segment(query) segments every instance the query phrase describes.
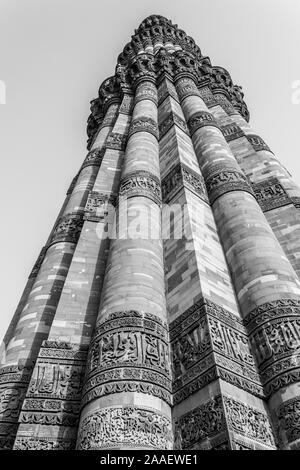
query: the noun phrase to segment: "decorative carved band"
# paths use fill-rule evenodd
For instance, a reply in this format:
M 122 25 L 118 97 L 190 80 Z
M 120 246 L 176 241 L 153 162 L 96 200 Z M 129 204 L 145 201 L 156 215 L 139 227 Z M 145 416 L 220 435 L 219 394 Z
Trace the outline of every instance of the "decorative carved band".
M 206 299 L 202 299 L 186 311 L 170 325 L 170 335 L 174 378 L 173 383 L 174 403 L 181 401 L 189 395 L 213 380 L 218 376 L 240 388 L 259 396 L 263 396 L 263 391 L 257 369 L 250 348 L 247 333 L 240 319 L 224 309 Z
M 185 187 L 193 192 L 207 203 L 208 199 L 204 182 L 203 177 L 195 172 L 186 165 L 181 163 L 175 166 L 165 177 L 162 181 L 162 197 L 164 202 L 170 201 L 178 191 L 183 187 Z
M 255 151 L 259 151 L 263 150 L 268 151 L 272 153 L 270 149 L 261 137 L 257 135 L 253 134 L 248 134 L 246 136 L 248 140 L 253 147 Z
M 45 257 L 46 252 L 48 247 L 46 246 L 44 246 L 41 251 L 37 259 L 29 276 L 29 278 L 31 278 L 36 277 L 39 271 Z
M 287 445 L 298 441 L 296 447 L 295 445 L 291 446 L 291 449 L 299 449 L 300 429 L 300 400 L 299 395 L 298 397 L 288 400 L 283 404 L 279 408 L 277 412 L 279 427 L 279 438 L 283 448 L 287 446 Z
M 55 227 L 50 241 L 49 246 L 55 243 L 62 242 L 66 242 L 77 243 L 80 235 L 83 224 L 83 214 L 67 214 L 69 215 L 62 216 L 58 222 Z
M 226 395 L 224 395 L 223 399 L 225 410 L 227 423 L 229 430 L 245 437 L 250 440 L 257 441 L 273 449 L 276 448 L 272 429 L 269 418 L 266 413 Z
M 102 221 L 107 219 L 109 212 L 116 204 L 116 195 L 112 195 L 104 194 L 92 190 L 89 194 L 85 208 L 85 212 L 84 219 L 85 220 L 96 222 Z
M 14 447 L 14 450 L 74 450 L 76 446 L 76 439 L 62 438 L 39 438 L 21 437 L 17 437 Z
M 181 416 L 175 422 L 175 449 L 201 449 L 203 440 L 206 444 L 208 440 L 213 442 L 213 437 L 223 434 L 226 429 L 226 423 L 221 394 L 217 396 L 186 413 Z
M 121 182 L 119 192 L 119 196 L 125 196 L 128 198 L 138 196 L 143 196 L 148 198 L 152 200 L 156 203 L 160 205 L 161 203 L 161 188 L 159 179 L 154 175 L 147 171 L 137 171 L 129 174 L 124 177 Z
M 127 136 L 119 133 L 111 132 L 106 139 L 105 144 L 106 149 L 110 149 L 124 151 L 126 147 L 127 140 Z
M 184 120 L 175 113 L 172 112 L 171 111 L 159 126 L 159 139 L 163 139 L 161 138 L 171 129 L 173 125 L 175 125 L 181 129 L 181 130 L 189 135 L 188 129 L 186 124 Z
M 171 404 L 171 390 L 169 346 L 167 328 L 155 316 L 148 314 L 143 315 L 134 311 L 118 312 L 114 313 L 103 323 L 98 326 L 90 348 L 88 362 L 86 382 L 83 391 L 83 404 L 103 395 L 125 391 L 137 391 L 157 396 Z
M 280 299 L 280 300 L 264 304 L 251 311 L 244 320 L 248 330 L 250 342 L 252 346 L 252 351 L 256 359 L 259 369 L 262 382 L 266 395 L 269 396 L 279 389 L 300 380 L 300 301 L 292 299 Z
M 14 442 L 18 426 L 18 420 L 23 402 L 31 375 L 33 367 L 29 366 L 7 366 L 0 369 L 0 449 L 12 449 Z
M 158 140 L 159 136 L 157 123 L 152 119 L 148 117 L 140 117 L 142 118 L 138 118 L 131 121 L 129 132 L 128 139 L 134 134 L 138 132 L 146 132 L 151 134 Z
M 172 431 L 170 419 L 164 415 L 152 409 L 148 409 L 144 407 L 137 407 L 129 405 L 121 407 L 115 407 L 98 409 L 88 415 L 82 420 L 79 431 L 77 448 L 84 450 L 102 449 L 106 448 L 110 449 L 114 447 L 126 446 L 142 448 L 167 449 L 172 449 Z
M 288 195 L 278 179 L 275 177 L 271 177 L 256 183 L 252 183 L 252 185 L 256 199 L 264 212 L 293 203 L 293 201 Z
M 227 142 L 237 139 L 241 137 L 245 137 L 245 135 L 242 129 L 236 124 L 226 124 L 228 125 L 221 126 L 221 130 Z
M 96 166 L 100 166 L 106 149 L 105 147 L 100 147 L 102 148 L 97 148 L 90 151 L 87 155 L 83 164 L 82 165 L 81 169 L 91 165 Z
M 81 396 L 87 356 L 87 346 L 81 346 L 65 342 L 49 341 L 44 341 L 40 350 L 39 356 L 26 394 L 19 420 L 22 425 L 19 430 L 15 446 L 24 445 L 23 432 L 26 436 L 26 425 L 39 427 L 39 425 L 56 426 L 63 426 L 65 438 L 59 442 L 64 446 L 69 447 L 71 440 L 74 449 L 75 443 L 73 439 L 70 440 L 70 433 L 74 439 L 74 430 L 76 431 L 79 418 Z M 36 448 L 40 448 L 40 439 L 36 438 Z M 56 437 L 52 442 L 60 441 Z M 66 433 L 66 428 L 70 428 L 67 432 Z
M 144 83 L 142 86 L 137 89 L 134 99 L 134 105 L 135 105 L 139 102 L 145 100 L 149 100 L 153 102 L 156 106 L 158 105 L 158 101 L 157 90 L 154 84 L 148 83 Z
M 246 176 L 240 171 L 235 169 L 227 168 L 220 168 L 215 167 L 211 173 L 205 180 L 206 186 L 209 197 L 210 203 L 213 204 L 216 200 L 218 198 L 224 194 L 233 191 L 244 191 L 249 193 L 253 196 L 253 191 L 251 185 L 248 180 Z
M 204 111 L 200 111 L 202 112 L 196 112 L 188 121 L 188 126 L 190 130 L 191 135 L 192 135 L 196 132 L 195 131 L 205 126 L 211 126 L 219 128 L 219 126 L 216 121 L 214 117 L 211 113 Z

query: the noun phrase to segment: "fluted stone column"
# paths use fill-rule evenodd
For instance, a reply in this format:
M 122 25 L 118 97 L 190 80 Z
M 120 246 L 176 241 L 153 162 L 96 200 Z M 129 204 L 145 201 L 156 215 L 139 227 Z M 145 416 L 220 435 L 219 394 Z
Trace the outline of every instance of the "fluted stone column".
M 43 340 L 47 339 L 73 255 L 82 228 L 84 210 L 88 195 L 93 186 L 99 167 L 98 165 L 88 165 L 85 161 L 69 190 L 59 217 L 33 271 L 34 279 L 24 307 L 18 318 L 12 335 L 6 348 L 5 367 L 1 369 L 1 385 L 0 389 L 1 399 L 4 403 L 1 408 L 0 421 L 0 432 L 3 436 L 3 447 L 8 448 L 12 446 L 17 428 L 18 418 L 35 362 Z M 9 443 L 6 437 L 9 433 Z
M 78 434 L 78 449 L 124 449 L 128 448 L 143 449 L 151 448 L 164 449 L 171 448 L 172 444 L 170 413 L 170 365 L 164 285 L 162 242 L 160 236 L 160 209 L 161 200 L 159 173 L 157 111 L 157 90 L 151 78 L 138 82 L 135 95 L 135 101 L 119 191 L 119 204 L 126 197 L 128 230 L 124 230 L 119 226 L 119 239 L 112 240 L 95 333 L 90 347 L 86 379 L 83 390 L 83 405 Z M 139 234 L 133 229 L 136 225 L 134 220 L 137 214 L 142 225 L 148 220 L 148 230 Z M 154 235 L 151 239 L 149 229 Z
M 300 318 L 300 282 L 261 210 L 252 192 L 251 186 L 242 172 L 214 118 L 201 98 L 194 80 L 190 76 L 178 77 L 176 85 L 184 113 L 187 120 L 202 173 L 204 177 L 215 219 L 233 281 L 245 324 L 248 330 L 252 347 L 260 372 L 266 395 L 271 396 L 278 390 L 286 385 L 286 379 L 290 381 L 295 362 L 295 349 L 299 343 L 299 331 L 297 326 Z M 276 406 L 281 399 L 284 403 L 286 399 L 284 390 L 277 393 Z M 295 384 L 293 391 L 295 398 L 295 387 L 300 386 Z M 271 411 L 275 410 L 271 403 Z

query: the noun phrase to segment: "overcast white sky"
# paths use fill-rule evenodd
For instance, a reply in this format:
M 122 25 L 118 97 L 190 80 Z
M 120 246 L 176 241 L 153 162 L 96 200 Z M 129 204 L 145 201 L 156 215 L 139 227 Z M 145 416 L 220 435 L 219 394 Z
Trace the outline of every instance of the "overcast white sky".
M 105 78 L 113 74 L 117 57 L 141 21 L 150 14 L 158 14 L 166 16 L 193 37 L 205 55 L 210 56 L 212 63 L 228 69 L 235 83 L 242 85 L 250 112 L 252 124 L 294 176 L 300 185 L 299 139 L 300 104 L 292 104 L 293 83 L 300 79 L 300 0 L 60 0 L 0 0 L 0 79 L 6 82 L 6 104 L 0 104 L 1 206 L 2 221 L 0 234 L 1 286 L 0 341 L 3 336 L 16 307 L 33 264 L 46 240 L 65 196 L 65 192 L 86 155 L 86 121 L 89 114 L 89 103 L 97 94 L 98 87 Z

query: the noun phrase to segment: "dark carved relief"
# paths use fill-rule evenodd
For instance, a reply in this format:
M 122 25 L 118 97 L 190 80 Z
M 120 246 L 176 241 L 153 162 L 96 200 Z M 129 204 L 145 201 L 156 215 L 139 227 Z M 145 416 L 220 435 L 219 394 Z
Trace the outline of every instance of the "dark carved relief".
M 260 151 L 264 150 L 273 153 L 261 137 L 257 135 L 253 134 L 248 134 L 246 136 L 248 140 L 253 147 L 255 151 Z
M 124 151 L 126 147 L 127 140 L 127 136 L 119 133 L 111 132 L 106 139 L 105 144 L 106 149 L 110 149 Z
M 125 197 L 130 198 L 128 197 L 143 196 L 149 198 L 159 205 L 161 204 L 161 188 L 159 179 L 154 175 L 147 171 L 136 171 L 125 176 L 122 180 L 120 186 L 119 192 L 119 196 Z
M 32 376 L 22 408 L 19 420 L 23 425 L 29 424 L 53 426 L 76 427 L 78 424 L 80 405 L 87 355 L 87 347 L 63 342 L 49 341 L 44 341 Z M 17 441 L 18 447 L 23 440 L 22 430 Z M 66 437 L 66 448 L 70 448 Z M 61 440 L 61 445 L 63 445 L 64 440 Z M 36 442 L 40 442 L 39 438 Z
M 259 410 L 234 399 L 231 397 L 224 395 L 223 399 L 226 415 L 226 419 L 229 429 L 251 440 L 257 441 L 265 445 L 275 449 L 275 443 L 270 421 L 266 413 Z
M 111 194 L 103 194 L 92 190 L 89 194 L 85 208 L 85 212 L 84 219 L 87 220 L 97 222 L 105 220 L 109 216 L 109 211 L 114 210 L 114 206 L 116 205 L 116 196 Z
M 193 192 L 207 203 L 208 200 L 204 183 L 203 177 L 195 172 L 187 166 L 182 163 L 175 166 L 167 175 L 162 181 L 162 197 L 164 202 L 166 203 L 171 200 L 174 195 L 183 187 L 185 187 Z
M 36 277 L 39 271 L 45 257 L 46 252 L 48 247 L 46 246 L 44 246 L 41 251 L 37 259 L 29 276 L 29 278 Z
M 245 137 L 245 135 L 243 131 L 238 125 L 234 124 L 226 124 L 228 125 L 221 126 L 221 130 L 227 142 L 237 139 L 241 137 Z
M 171 423 L 168 417 L 153 410 L 141 407 L 137 407 L 126 405 L 125 406 L 99 409 L 84 418 L 81 424 L 78 439 L 77 448 L 83 450 L 89 450 L 122 446 L 142 446 L 143 448 L 168 449 L 172 449 L 172 438 Z
M 300 439 L 300 401 L 299 397 L 285 401 L 285 403 L 280 406 L 277 413 L 279 428 L 279 432 L 280 442 L 282 445 L 284 447 Z
M 192 135 L 199 129 L 205 126 L 211 126 L 219 128 L 219 126 L 216 121 L 214 117 L 211 113 L 204 111 L 199 111 L 201 112 L 196 112 L 188 121 L 188 126 L 190 130 L 191 135 Z
M 173 372 L 173 383 L 174 403 L 177 403 L 219 376 L 229 382 L 258 396 L 263 396 L 263 391 L 257 369 L 250 348 L 247 333 L 240 319 L 221 307 L 209 301 L 202 299 L 184 313 L 170 325 L 170 332 Z
M 21 437 L 17 437 L 14 447 L 14 450 L 74 450 L 76 445 L 76 439 L 65 438 L 39 438 Z
M 264 212 L 286 205 L 294 203 L 288 195 L 278 179 L 275 177 L 271 177 L 256 183 L 252 183 L 252 185 L 256 199 Z
M 168 115 L 159 126 L 159 139 L 163 139 L 161 138 L 170 130 L 173 125 L 175 125 L 181 129 L 181 130 L 189 135 L 188 129 L 184 119 L 180 117 L 175 113 L 170 112 Z
M 171 393 L 170 364 L 168 334 L 166 326 L 160 322 L 158 318 L 149 314 L 142 315 L 135 311 L 119 312 L 112 315 L 103 323 L 97 327 L 89 352 L 87 376 L 83 392 L 83 404 L 99 396 L 125 391 L 138 391 L 158 396 L 171 404 Z
M 102 148 L 97 148 L 90 151 L 87 155 L 81 168 L 82 169 L 88 166 L 92 165 L 96 166 L 100 166 L 106 149 L 105 147 L 100 147 Z
M 271 395 L 280 388 L 299 381 L 300 375 L 300 301 L 291 299 L 282 299 L 277 301 L 264 304 L 249 313 L 245 319 L 245 323 L 247 327 L 250 341 L 252 346 L 252 351 L 255 356 L 259 369 L 262 382 L 267 396 Z
M 80 235 L 83 224 L 83 214 L 67 214 L 69 215 L 62 216 L 56 225 L 53 232 L 49 245 L 59 242 L 66 242 L 77 243 L 78 239 Z
M 17 430 L 19 416 L 21 408 L 32 371 L 32 367 L 22 366 L 7 366 L 0 369 L 0 449 L 10 449 L 12 448 Z
M 249 193 L 253 196 L 253 190 L 246 176 L 241 171 L 234 169 L 221 167 L 221 168 L 214 167 L 212 170 L 211 174 L 208 175 L 205 181 L 207 190 L 211 204 L 215 203 L 215 200 L 224 194 L 233 191 L 244 191 Z
M 213 398 L 188 412 L 175 421 L 175 439 L 176 449 L 183 449 L 183 450 L 199 448 L 199 444 L 203 441 L 211 440 L 213 437 L 225 432 L 226 430 L 226 424 L 221 395 L 218 395 Z
M 128 139 L 134 134 L 138 132 L 146 132 L 151 134 L 158 140 L 159 137 L 158 132 L 158 127 L 156 122 L 152 119 L 148 117 L 140 117 L 142 118 L 138 118 L 131 121 L 129 132 Z

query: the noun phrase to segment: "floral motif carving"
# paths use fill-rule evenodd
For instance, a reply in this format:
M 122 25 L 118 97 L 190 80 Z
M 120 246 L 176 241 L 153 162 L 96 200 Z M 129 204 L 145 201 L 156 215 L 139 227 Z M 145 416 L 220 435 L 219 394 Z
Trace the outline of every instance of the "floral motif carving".
M 85 417 L 81 423 L 78 438 L 77 449 L 88 450 L 106 448 L 110 448 L 121 445 L 136 446 L 143 446 L 143 448 L 168 449 L 172 449 L 172 440 L 171 423 L 168 417 L 153 410 L 141 407 L 127 406 L 122 407 L 104 408 L 95 411 Z

